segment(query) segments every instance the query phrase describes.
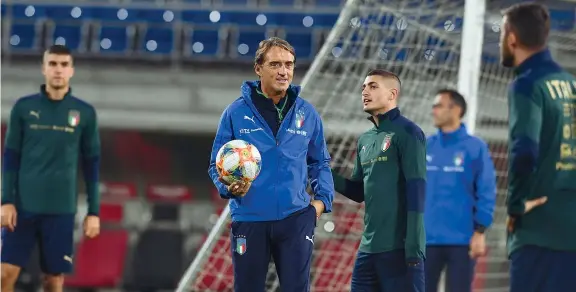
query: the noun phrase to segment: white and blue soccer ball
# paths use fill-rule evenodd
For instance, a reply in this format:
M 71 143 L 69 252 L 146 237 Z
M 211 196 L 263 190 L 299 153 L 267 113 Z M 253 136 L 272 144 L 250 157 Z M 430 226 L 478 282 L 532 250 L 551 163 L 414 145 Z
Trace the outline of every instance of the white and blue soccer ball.
M 218 172 L 225 181 L 231 183 L 237 181 L 253 182 L 259 174 L 262 166 L 261 155 L 258 149 L 253 145 L 243 140 L 232 140 L 223 145 L 219 150 L 216 157 L 216 164 Z

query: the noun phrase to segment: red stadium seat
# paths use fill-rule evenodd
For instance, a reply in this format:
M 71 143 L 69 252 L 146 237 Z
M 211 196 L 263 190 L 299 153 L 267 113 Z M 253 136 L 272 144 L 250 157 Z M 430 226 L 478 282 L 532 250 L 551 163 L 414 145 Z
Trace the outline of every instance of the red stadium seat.
M 314 291 L 322 292 L 339 291 L 346 290 L 342 288 L 350 284 L 352 274 L 352 270 L 360 240 L 344 239 L 330 239 L 322 242 L 318 248 L 321 252 L 320 256 L 315 257 L 313 264 L 312 271 L 313 276 L 311 285 Z
M 93 239 L 86 239 L 82 240 L 78 247 L 76 254 L 75 270 L 74 274 L 67 278 L 65 282 L 67 287 L 80 288 L 112 288 L 117 286 L 120 282 L 123 276 L 124 264 L 128 246 L 128 233 L 124 230 L 103 230 L 97 238 Z
M 100 212 L 99 216 L 102 224 L 103 223 L 119 224 L 122 222 L 124 214 L 124 206 L 119 204 L 109 203 L 102 203 L 100 208 Z

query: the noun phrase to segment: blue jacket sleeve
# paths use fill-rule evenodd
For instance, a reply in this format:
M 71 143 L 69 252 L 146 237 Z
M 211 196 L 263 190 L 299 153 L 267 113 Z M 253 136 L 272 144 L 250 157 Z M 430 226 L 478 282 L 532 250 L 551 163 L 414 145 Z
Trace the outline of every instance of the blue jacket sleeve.
M 496 197 L 496 178 L 494 165 L 489 152 L 488 146 L 482 142 L 482 144 L 480 156 L 477 161 L 474 185 L 475 189 L 475 207 L 474 224 L 478 227 L 479 224 L 482 228 L 489 228 L 493 221 L 493 215 L 495 207 Z
M 334 196 L 334 183 L 330 166 L 330 162 L 331 158 L 329 154 L 325 140 L 322 122 L 319 116 L 316 113 L 316 123 L 314 132 L 309 143 L 307 155 L 308 173 L 312 189 L 315 195 L 315 199 L 322 201 L 325 207 L 324 213 L 330 213 L 332 209 L 332 204 Z
M 219 149 L 226 143 L 234 139 L 231 120 L 229 113 L 228 108 L 226 108 L 221 116 L 220 121 L 213 144 L 208 172 L 221 197 L 227 199 L 232 197 L 232 194 L 228 190 L 226 185 L 219 181 L 219 174 L 217 170 L 216 163 L 216 159 Z

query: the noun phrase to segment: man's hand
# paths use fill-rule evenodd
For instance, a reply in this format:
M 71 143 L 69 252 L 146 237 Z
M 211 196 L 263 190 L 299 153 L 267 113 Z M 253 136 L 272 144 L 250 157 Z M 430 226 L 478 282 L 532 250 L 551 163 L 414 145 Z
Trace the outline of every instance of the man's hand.
M 229 192 L 233 195 L 239 197 L 241 197 L 245 196 L 250 188 L 251 184 L 250 182 L 241 181 L 237 181 L 230 183 L 226 181 L 221 177 L 219 179 L 220 182 L 227 186 Z
M 486 245 L 485 234 L 477 232 L 474 232 L 474 233 L 470 241 L 470 249 L 469 254 L 472 259 L 477 259 L 478 257 L 485 256 L 486 254 Z
M 525 207 L 524 210 L 524 214 L 528 213 L 529 212 L 535 208 L 546 203 L 547 202 L 547 198 L 548 197 L 544 196 L 539 198 L 527 201 L 524 203 Z M 507 229 L 510 233 L 514 231 L 515 222 L 516 218 L 508 216 L 507 221 Z
M 7 227 L 9 231 L 14 231 L 17 221 L 17 212 L 15 206 L 12 204 L 6 204 L 1 206 L 1 226 L 3 227 Z
M 98 216 L 91 215 L 87 215 L 84 221 L 83 227 L 85 236 L 89 238 L 94 238 L 99 235 L 100 231 L 100 220 Z
M 319 218 L 323 213 L 325 209 L 324 203 L 320 200 L 312 200 L 311 203 L 311 205 L 315 208 L 316 212 L 316 217 Z

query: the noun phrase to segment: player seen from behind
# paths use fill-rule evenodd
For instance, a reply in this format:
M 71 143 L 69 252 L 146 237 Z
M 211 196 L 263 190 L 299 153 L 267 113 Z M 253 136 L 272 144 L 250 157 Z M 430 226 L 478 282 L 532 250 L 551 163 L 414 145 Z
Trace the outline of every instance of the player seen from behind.
M 329 164 L 330 160 L 324 137 L 322 121 L 312 105 L 299 96 L 300 86 L 291 85 L 294 71 L 295 53 L 293 48 L 287 41 L 277 38 L 271 38 L 261 42 L 256 53 L 254 68 L 259 80 L 246 82 L 241 86 L 242 96 L 227 107 L 223 112 L 213 145 L 209 173 L 221 196 L 230 200 L 232 223 L 231 237 L 233 253 L 234 281 L 235 292 L 264 292 L 269 263 L 272 256 L 275 263 L 282 292 L 300 292 L 309 290 L 310 267 L 314 241 L 314 230 L 318 215 L 331 211 L 334 188 Z M 228 185 L 220 178 L 216 168 L 216 156 L 221 146 L 234 139 L 240 139 L 251 143 L 260 151 L 262 159 L 262 171 L 253 183 L 237 182 Z M 315 196 L 314 200 L 305 190 L 309 179 Z
M 362 86 L 363 109 L 370 115 L 369 119 L 375 126 L 360 136 L 358 142 L 355 166 L 350 179 L 345 179 L 333 171 L 334 181 L 336 191 L 358 203 L 365 202 L 364 230 L 352 277 L 351 292 L 419 292 L 424 291 L 425 236 L 423 219 L 426 167 L 426 146 L 425 135 L 419 127 L 401 114 L 397 106 L 401 85 L 399 78 L 393 73 L 377 69 L 369 72 Z
M 2 235 L 1 267 L 2 271 L 1 286 L 3 292 L 14 291 L 14 286 L 21 268 L 25 266 L 34 247 L 38 243 L 41 256 L 41 267 L 44 274 L 43 286 L 45 291 L 63 291 L 64 274 L 72 270 L 74 222 L 77 205 L 77 171 L 79 158 L 81 158 L 88 202 L 88 213 L 84 221 L 84 232 L 86 236 L 92 238 L 98 235 L 100 229 L 98 179 L 100 155 L 100 142 L 95 108 L 73 96 L 68 82 L 74 73 L 73 59 L 69 50 L 65 46 L 56 45 L 51 47 L 44 53 L 42 68 L 46 83 L 40 87 L 40 92 L 19 99 L 12 108 L 6 136 L 3 163 L 1 213 Z
M 487 144 L 479 138 L 468 134 L 466 127 L 461 121 L 466 112 L 466 102 L 463 96 L 455 90 L 443 89 L 436 94 L 433 106 L 434 125 L 438 128 L 438 133 L 427 138 L 427 184 L 424 222 L 426 227 L 427 254 L 426 263 L 426 292 L 437 292 L 442 269 L 446 268 L 446 285 L 447 291 L 470 292 L 474 275 L 475 259 L 486 254 L 485 230 L 492 224 L 496 197 L 496 180 L 494 168 Z
M 540 4 L 528 3 L 513 6 L 504 11 L 500 41 L 502 65 L 514 68 L 515 78 L 510 85 L 508 98 L 509 108 L 509 156 L 507 208 L 508 212 L 509 254 L 511 261 L 511 292 L 547 292 L 574 291 L 576 287 L 576 211 L 576 78 L 564 70 L 553 59 L 547 47 L 547 41 L 550 30 L 550 16 L 547 9 Z

